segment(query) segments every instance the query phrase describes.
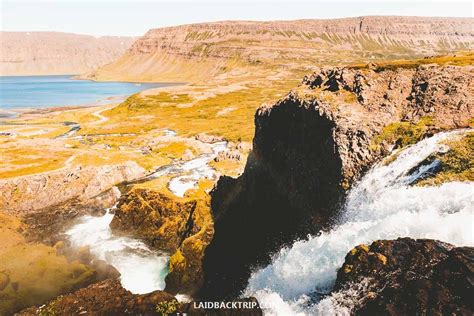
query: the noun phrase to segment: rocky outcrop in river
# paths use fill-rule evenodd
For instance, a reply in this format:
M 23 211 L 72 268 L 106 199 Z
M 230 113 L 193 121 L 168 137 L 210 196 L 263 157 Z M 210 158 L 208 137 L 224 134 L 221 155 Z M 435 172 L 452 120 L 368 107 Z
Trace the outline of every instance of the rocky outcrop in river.
M 341 291 L 338 295 L 333 296 L 340 304 L 344 304 L 344 299 L 349 297 L 343 294 L 352 288 L 357 284 L 361 284 L 369 280 L 368 285 L 363 291 L 358 292 L 358 298 L 352 297 L 349 301 L 357 304 L 352 308 L 355 315 L 413 315 L 417 314 L 440 315 L 470 315 L 474 309 L 472 299 L 474 292 L 472 281 L 474 274 L 474 247 L 458 247 L 438 241 L 425 239 L 416 240 L 408 238 L 401 238 L 396 240 L 381 240 L 373 242 L 370 246 L 360 245 L 351 250 L 347 255 L 344 264 L 339 270 L 335 288 L 335 292 Z
M 321 69 L 304 79 L 303 84 L 274 105 L 261 107 L 255 115 L 255 133 L 253 151 L 250 155 L 243 175 L 237 179 L 222 177 L 211 194 L 215 234 L 204 258 L 205 284 L 201 293 L 204 297 L 220 299 L 237 295 L 248 279 L 251 267 L 268 263 L 271 254 L 296 238 L 303 238 L 309 233 L 314 233 L 329 226 L 347 190 L 371 165 L 396 147 L 405 146 L 437 131 L 469 126 L 473 113 L 472 66 L 394 64 L 382 66 L 370 65 L 357 67 Z
M 16 315 L 36 315 L 40 314 L 51 315 L 76 315 L 81 314 L 104 315 L 156 315 L 160 313 L 156 306 L 163 306 L 165 312 L 167 306 L 177 306 L 177 301 L 173 296 L 163 291 L 156 291 L 148 294 L 140 295 L 135 295 L 123 288 L 118 279 L 114 280 L 107 280 L 88 286 L 73 293 L 58 297 L 52 301 L 40 307 L 33 307 L 20 312 Z M 174 312 L 177 309 L 171 309 L 170 312 Z
M 202 259 L 204 255 L 204 250 L 212 238 L 214 231 L 208 198 L 176 198 L 153 190 L 141 189 L 133 189 L 122 197 L 116 210 L 114 218 L 110 225 L 114 233 L 139 238 L 154 248 L 167 252 L 171 255 L 168 275 L 166 279 L 166 290 L 172 293 L 179 293 L 194 294 L 202 285 L 203 274 L 202 269 Z

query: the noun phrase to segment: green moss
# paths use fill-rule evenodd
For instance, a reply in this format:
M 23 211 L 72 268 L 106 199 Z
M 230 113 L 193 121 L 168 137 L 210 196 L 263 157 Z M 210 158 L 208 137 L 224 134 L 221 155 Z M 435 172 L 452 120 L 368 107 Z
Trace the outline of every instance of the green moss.
M 440 161 L 441 165 L 440 171 L 432 177 L 423 180 L 418 183 L 418 185 L 438 185 L 442 183 L 453 181 L 474 181 L 474 134 L 472 132 L 458 140 L 448 142 L 447 145 L 451 148 L 446 154 L 437 154 L 429 158 L 432 159 L 437 159 Z
M 194 100 L 187 94 L 172 94 L 165 92 L 161 92 L 157 95 L 153 95 L 141 96 L 140 94 L 136 94 L 132 95 L 125 100 L 117 109 L 114 109 L 107 113 L 113 114 L 121 109 L 119 108 L 125 108 L 136 111 L 140 110 L 160 107 L 170 105 L 175 105 L 179 104 L 192 102 Z
M 176 300 L 172 300 L 170 301 L 166 301 L 160 302 L 156 305 L 155 310 L 162 315 L 167 315 L 172 314 L 176 312 L 179 305 L 179 302 Z
M 170 273 L 178 269 L 183 269 L 186 261 L 181 251 L 178 249 L 170 258 L 169 267 L 169 271 Z
M 4 270 L 10 280 L 8 286 L 0 292 L 0 315 L 11 313 L 30 306 L 40 304 L 60 294 L 68 292 L 82 286 L 89 284 L 94 280 L 96 273 L 95 271 L 76 261 L 70 262 L 64 257 L 56 255 L 55 250 L 44 245 L 38 244 L 20 244 L 10 248 L 6 251 L 0 254 L 0 270 Z
M 59 296 L 49 303 L 40 309 L 38 315 L 41 316 L 53 316 L 57 315 L 56 309 L 56 305 L 63 297 L 64 296 Z
M 382 132 L 373 139 L 371 146 L 373 150 L 379 150 L 382 144 L 394 144 L 396 148 L 404 147 L 415 143 L 422 139 L 425 135 L 429 128 L 433 123 L 432 117 L 425 116 L 418 123 L 406 122 L 398 122 L 390 124 L 383 128 Z

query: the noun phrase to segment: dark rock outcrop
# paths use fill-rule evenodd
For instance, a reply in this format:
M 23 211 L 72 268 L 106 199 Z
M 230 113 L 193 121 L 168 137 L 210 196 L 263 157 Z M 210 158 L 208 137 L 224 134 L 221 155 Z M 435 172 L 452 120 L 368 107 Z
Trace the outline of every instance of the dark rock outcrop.
M 254 141 L 254 152 L 249 156 L 246 169 L 243 176 L 237 180 L 227 177 L 219 179 L 216 189 L 211 193 L 216 235 L 206 251 L 205 264 L 207 283 L 202 294 L 206 297 L 222 299 L 236 295 L 249 276 L 248 271 L 250 264 L 267 262 L 269 252 L 276 250 L 283 244 L 311 231 L 311 227 L 321 227 L 324 221 L 317 217 L 312 217 L 311 213 L 316 207 L 326 214 L 332 214 L 337 205 L 342 191 L 337 185 L 341 179 L 340 174 L 341 163 L 337 156 L 335 145 L 331 137 L 334 124 L 326 117 L 320 116 L 317 110 L 297 106 L 291 101 L 283 101 L 271 114 L 260 111 L 256 117 L 257 132 Z M 288 120 L 291 115 L 294 119 Z
M 255 298 L 249 298 L 241 299 L 229 302 L 219 302 L 227 304 L 227 306 L 219 306 L 215 308 L 207 307 L 202 309 L 201 302 L 193 302 L 181 303 L 172 295 L 164 291 L 156 291 L 146 294 L 133 294 L 122 287 L 118 279 L 114 280 L 108 280 L 96 283 L 70 294 L 60 296 L 40 307 L 31 307 L 16 314 L 17 316 L 48 315 L 122 315 L 207 315 L 233 316 L 237 315 L 260 316 L 262 312 Z
M 96 283 L 73 293 L 57 297 L 56 299 L 40 307 L 31 307 L 15 315 L 36 315 L 40 314 L 47 315 L 77 315 L 81 314 L 96 315 L 160 315 L 157 311 L 158 306 L 164 308 L 178 305 L 177 301 L 171 294 L 161 291 L 156 291 L 148 294 L 140 295 L 135 295 L 123 288 L 120 284 L 119 280 L 107 280 L 102 282 Z M 177 311 L 175 308 L 172 312 Z
M 237 179 L 222 177 L 211 194 L 215 233 L 212 241 L 206 250 L 204 261 L 205 283 L 200 294 L 205 298 L 220 299 L 234 297 L 244 288 L 252 267 L 268 264 L 272 253 L 288 243 L 328 227 L 346 191 L 371 165 L 389 152 L 395 146 L 404 146 L 436 131 L 469 126 L 470 120 L 474 113 L 472 81 L 472 67 L 425 65 L 414 67 L 379 67 L 372 65 L 367 67 L 322 69 L 304 79 L 303 84 L 274 105 L 260 107 L 255 116 L 255 134 L 253 148 L 242 176 Z
M 351 307 L 354 313 L 360 315 L 472 315 L 474 308 L 472 298 L 474 294 L 474 247 L 456 247 L 439 241 L 422 239 L 400 238 L 396 240 L 381 240 L 373 242 L 370 246 L 361 245 L 348 252 L 344 264 L 338 272 L 335 291 L 343 291 L 349 288 L 354 284 L 358 284 L 369 278 L 369 286 L 363 291 L 358 294 L 359 298 L 355 306 Z

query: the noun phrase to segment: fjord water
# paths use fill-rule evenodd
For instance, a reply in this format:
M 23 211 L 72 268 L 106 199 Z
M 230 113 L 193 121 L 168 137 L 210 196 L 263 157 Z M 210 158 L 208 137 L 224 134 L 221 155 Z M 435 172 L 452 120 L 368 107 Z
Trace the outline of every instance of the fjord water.
M 170 85 L 165 83 L 142 83 L 110 82 L 97 82 L 85 80 L 73 80 L 71 75 L 60 75 L 58 76 L 0 76 L 0 109 L 7 110 L 22 108 L 37 108 L 61 106 L 82 105 L 86 105 L 98 103 L 111 103 L 115 100 L 106 100 L 112 97 L 124 97 L 137 92 L 152 88 Z
M 346 253 L 355 246 L 362 243 L 369 244 L 373 241 L 381 239 L 395 239 L 399 237 L 425 238 L 436 239 L 459 246 L 474 246 L 472 231 L 474 182 L 453 182 L 435 186 L 422 187 L 409 185 L 417 178 L 429 170 L 426 166 L 417 166 L 433 153 L 447 150 L 442 141 L 458 137 L 467 131 L 456 131 L 435 135 L 401 151 L 389 165 L 379 164 L 373 167 L 350 191 L 338 223 L 333 229 L 303 241 L 297 241 L 290 247 L 282 249 L 274 258 L 270 265 L 253 273 L 244 295 L 256 297 L 263 307 L 269 306 L 265 314 L 277 315 L 350 315 L 351 293 L 346 293 L 343 307 L 340 303 L 340 293 L 336 294 L 339 299 L 330 296 L 318 301 L 316 293 L 328 293 L 334 285 L 338 268 L 342 266 Z

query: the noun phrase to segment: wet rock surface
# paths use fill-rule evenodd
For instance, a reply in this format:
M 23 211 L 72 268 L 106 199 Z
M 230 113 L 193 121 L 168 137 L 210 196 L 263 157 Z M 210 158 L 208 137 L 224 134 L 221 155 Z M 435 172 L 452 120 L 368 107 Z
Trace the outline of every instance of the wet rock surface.
M 370 285 L 359 294 L 360 301 L 354 308 L 354 313 L 360 315 L 414 315 L 418 314 L 437 315 L 471 315 L 474 310 L 472 299 L 474 292 L 472 281 L 474 277 L 474 247 L 456 247 L 436 240 L 401 238 L 396 240 L 381 240 L 373 242 L 370 246 L 364 245 L 357 246 L 347 254 L 344 264 L 339 270 L 335 287 L 335 291 L 343 290 L 368 279 Z
M 211 194 L 215 233 L 204 259 L 205 284 L 201 293 L 202 297 L 219 299 L 236 296 L 244 288 L 253 267 L 268 264 L 272 253 L 296 239 L 329 227 L 348 189 L 369 167 L 386 155 L 395 147 L 409 144 L 438 131 L 469 126 L 470 119 L 474 115 L 472 80 L 472 67 L 425 65 L 414 67 L 381 67 L 370 65 L 365 68 L 323 68 L 304 78 L 303 84 L 274 105 L 260 107 L 255 116 L 256 130 L 253 145 L 244 173 L 240 178 L 221 177 Z

